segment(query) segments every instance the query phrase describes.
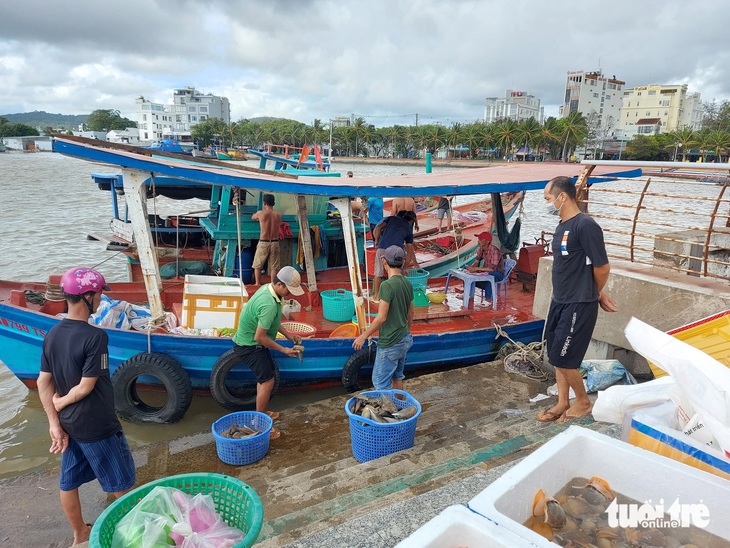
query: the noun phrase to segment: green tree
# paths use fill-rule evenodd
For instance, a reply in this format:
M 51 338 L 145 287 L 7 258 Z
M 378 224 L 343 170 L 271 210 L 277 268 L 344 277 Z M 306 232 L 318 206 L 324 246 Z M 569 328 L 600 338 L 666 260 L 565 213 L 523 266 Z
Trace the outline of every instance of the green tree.
M 709 142 L 713 149 L 716 161 L 722 162 L 724 157 L 728 157 L 728 150 L 730 147 L 730 133 L 722 130 L 711 130 L 708 137 Z
M 9 124 L 6 118 L 0 118 L 0 137 L 11 137 L 34 136 L 38 136 L 39 132 L 34 128 L 25 124 Z
M 696 142 L 697 138 L 696 132 L 687 126 L 683 126 L 683 127 L 670 133 L 670 135 L 681 148 L 682 150 L 682 161 L 686 161 L 686 154 Z
M 137 128 L 137 123 L 121 116 L 119 110 L 107 109 L 108 110 L 100 109 L 94 111 L 90 114 L 84 128 L 90 131 L 100 131 L 123 130 L 127 128 Z
M 541 126 L 532 116 L 530 118 L 519 123 L 517 128 L 516 135 L 520 142 L 524 147 L 525 156 L 524 157 L 526 161 L 528 158 L 528 150 L 534 147 L 541 135 Z
M 208 147 L 210 145 L 215 141 L 226 135 L 228 131 L 228 127 L 222 119 L 216 118 L 209 118 L 193 126 L 191 130 L 191 136 L 198 144 L 202 148 Z
M 569 157 L 569 152 L 573 151 L 577 145 L 583 141 L 587 134 L 587 123 L 585 117 L 579 111 L 573 111 L 565 118 L 560 119 L 559 122 L 561 128 L 560 135 L 563 143 L 562 156 L 563 161 L 568 161 Z
M 502 152 L 505 158 L 512 153 L 516 142 L 518 141 L 518 126 L 517 122 L 511 119 L 503 119 L 497 123 L 495 130 L 496 141 Z

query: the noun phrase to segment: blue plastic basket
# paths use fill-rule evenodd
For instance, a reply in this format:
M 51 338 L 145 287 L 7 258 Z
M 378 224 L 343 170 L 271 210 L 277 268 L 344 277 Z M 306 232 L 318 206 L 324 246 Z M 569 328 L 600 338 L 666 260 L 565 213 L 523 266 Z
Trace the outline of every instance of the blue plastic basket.
M 355 401 L 354 397 L 349 399 L 345 406 L 345 410 L 349 417 L 352 448 L 354 457 L 360 462 L 366 462 L 390 454 L 413 447 L 415 439 L 417 420 L 421 413 L 421 407 L 418 401 L 407 392 L 396 389 L 392 390 L 363 392 L 359 395 L 375 398 L 383 396 L 388 398 L 400 409 L 413 406 L 417 408 L 416 414 L 411 418 L 395 423 L 379 423 L 355 414 L 351 411 Z M 405 399 L 395 398 L 398 394 Z
M 244 465 L 253 463 L 263 458 L 269 450 L 270 432 L 273 425 L 272 419 L 266 414 L 254 411 L 244 411 L 229 414 L 215 421 L 212 426 L 212 433 L 215 439 L 218 456 L 224 463 L 235 465 Z M 233 423 L 260 431 L 260 434 L 248 438 L 238 439 L 232 439 L 224 437 L 220 434 L 227 430 Z
M 334 290 L 325 290 L 320 293 L 323 307 L 323 314 L 326 320 L 336 322 L 340 322 L 349 321 L 355 312 L 355 307 L 352 292 L 344 289 L 336 289 Z
M 427 270 L 418 268 L 420 269 L 409 269 L 407 278 L 410 282 L 414 290 L 417 289 L 421 289 L 425 292 L 427 289 L 427 284 L 429 276 L 429 272 Z

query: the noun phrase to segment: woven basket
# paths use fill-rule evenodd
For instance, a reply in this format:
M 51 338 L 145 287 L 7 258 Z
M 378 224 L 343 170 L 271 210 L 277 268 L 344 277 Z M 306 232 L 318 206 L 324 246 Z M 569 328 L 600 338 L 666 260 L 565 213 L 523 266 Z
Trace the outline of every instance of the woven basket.
M 302 322 L 287 321 L 281 322 L 281 326 L 291 333 L 299 334 L 301 338 L 311 338 L 315 336 L 317 330 L 314 326 Z M 276 339 L 284 339 L 285 337 L 279 333 L 277 333 Z
M 201 493 L 212 496 L 216 511 L 229 526 L 236 527 L 245 534 L 244 539 L 233 548 L 252 547 L 260 532 L 264 513 L 261 501 L 254 489 L 236 478 L 214 473 L 189 473 L 158 479 L 132 490 L 115 501 L 100 515 L 94 523 L 89 541 L 90 548 L 111 548 L 116 525 L 135 505 L 157 486 L 174 487 L 190 495 Z

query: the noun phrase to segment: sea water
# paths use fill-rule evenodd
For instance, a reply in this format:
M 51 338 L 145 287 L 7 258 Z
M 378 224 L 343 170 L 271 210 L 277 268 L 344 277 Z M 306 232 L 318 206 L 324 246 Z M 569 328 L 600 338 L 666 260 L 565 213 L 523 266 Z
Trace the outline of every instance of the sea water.
M 88 234 L 108 235 L 112 209 L 108 191 L 101 191 L 92 183 L 91 173 L 119 173 L 118 168 L 84 161 L 53 153 L 27 153 L 8 152 L 0 154 L 0 279 L 19 281 L 45 281 L 51 273 L 61 273 L 74 266 L 83 265 L 98 268 L 109 281 L 126 281 L 126 259 L 122 253 L 106 251 L 104 243 L 87 239 Z M 0 361 L 0 478 L 11 477 L 59 465 L 60 457 L 47 453 L 50 442 L 46 418 L 35 390 L 29 392 Z M 175 425 L 139 425 L 124 422 L 123 426 L 132 447 L 208 430 L 213 422 L 225 413 L 210 397 L 196 396 L 184 419 Z M 542 230 L 552 230 L 556 221 L 542 213 L 542 192 L 531 192 L 526 197 L 521 240 L 532 244 Z M 357 177 L 421 173 L 424 166 L 408 165 L 352 164 L 335 162 L 332 168 L 344 173 L 351 169 Z M 281 409 L 345 393 L 342 387 L 311 392 L 279 395 L 272 401 L 272 408 Z M 179 202 L 162 199 L 148 203 L 149 213 L 168 214 L 205 209 L 208 204 L 190 204 L 187 208 Z M 457 197 L 454 205 L 471 201 L 475 197 Z M 258 167 L 258 161 L 248 161 L 250 167 Z M 435 171 L 450 169 L 435 167 Z

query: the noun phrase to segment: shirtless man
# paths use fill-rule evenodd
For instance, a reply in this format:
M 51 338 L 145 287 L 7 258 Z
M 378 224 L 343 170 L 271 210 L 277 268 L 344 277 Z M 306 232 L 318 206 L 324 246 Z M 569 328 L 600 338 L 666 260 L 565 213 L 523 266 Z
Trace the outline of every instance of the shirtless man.
M 279 228 L 281 224 L 282 215 L 273 209 L 275 202 L 273 194 L 264 194 L 263 199 L 264 204 L 263 209 L 256 212 L 252 217 L 253 220 L 257 220 L 260 224 L 260 238 L 257 247 L 252 267 L 254 271 L 256 285 L 261 285 L 261 270 L 265 264 L 268 264 L 269 275 L 273 281 L 279 269 L 280 254 L 279 251 Z
M 411 211 L 415 214 L 417 213 L 414 199 L 411 197 L 397 197 L 392 200 L 391 205 L 391 216 L 396 216 L 399 211 Z M 420 230 L 417 217 L 414 226 L 415 232 L 418 232 Z

